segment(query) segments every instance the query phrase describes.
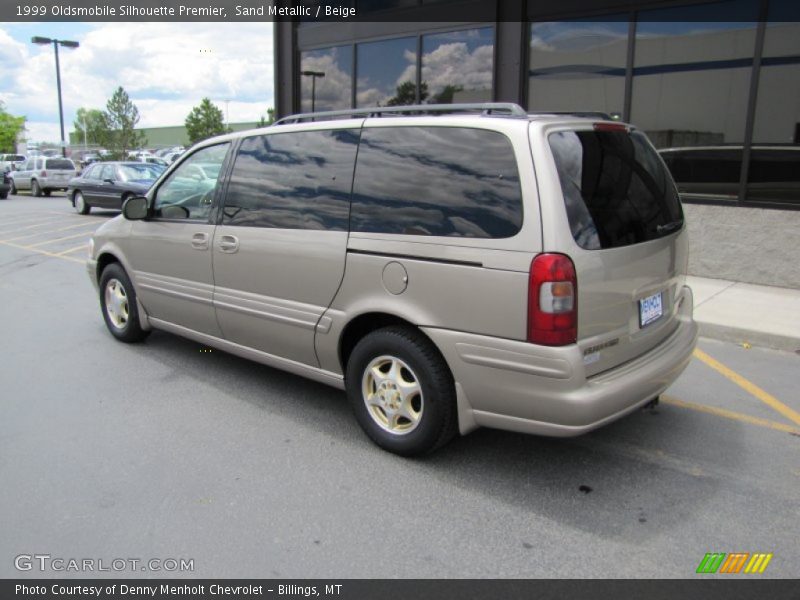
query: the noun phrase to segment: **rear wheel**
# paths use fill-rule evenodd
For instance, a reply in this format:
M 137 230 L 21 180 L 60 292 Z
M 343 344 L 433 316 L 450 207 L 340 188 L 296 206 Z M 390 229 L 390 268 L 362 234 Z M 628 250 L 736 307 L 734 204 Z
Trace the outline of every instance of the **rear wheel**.
M 76 212 L 82 215 L 85 215 L 89 213 L 91 208 L 86 202 L 81 192 L 80 191 L 76 191 L 73 196 L 74 205 Z
M 37 180 L 33 179 L 31 183 L 31 195 L 35 197 L 41 197 L 42 195 L 42 191 L 40 186 Z
M 432 451 L 448 442 L 457 432 L 455 392 L 452 376 L 443 358 L 431 341 L 420 332 L 410 327 L 396 326 L 374 331 L 360 340 L 351 353 L 346 370 L 346 385 L 348 397 L 357 420 L 369 437 L 383 449 L 404 456 L 420 455 Z
M 138 316 L 135 291 L 127 274 L 120 264 L 112 263 L 103 270 L 100 281 L 100 300 L 103 316 L 107 327 L 111 334 L 121 341 L 128 343 L 138 342 L 146 338 L 149 332 L 142 329 Z
M 51 194 L 52 190 L 50 189 L 44 189 L 43 192 L 44 196 L 49 197 Z

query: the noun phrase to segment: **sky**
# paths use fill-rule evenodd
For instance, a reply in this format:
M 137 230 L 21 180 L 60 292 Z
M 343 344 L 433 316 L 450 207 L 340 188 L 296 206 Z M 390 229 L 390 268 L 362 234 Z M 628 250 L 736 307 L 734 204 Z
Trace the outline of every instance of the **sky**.
M 57 142 L 60 138 L 54 47 L 31 44 L 30 37 L 37 36 L 79 41 L 78 49 L 59 48 L 65 128 L 65 135 L 74 130 L 73 121 L 79 107 L 103 109 L 118 85 L 124 88 L 138 108 L 141 118 L 138 127 L 182 125 L 191 110 L 206 96 L 220 108 L 232 123 L 257 121 L 273 105 L 273 23 L 89 23 L 67 22 L 63 23 L 0 23 L 0 99 L 9 113 L 27 116 L 27 136 L 30 141 Z

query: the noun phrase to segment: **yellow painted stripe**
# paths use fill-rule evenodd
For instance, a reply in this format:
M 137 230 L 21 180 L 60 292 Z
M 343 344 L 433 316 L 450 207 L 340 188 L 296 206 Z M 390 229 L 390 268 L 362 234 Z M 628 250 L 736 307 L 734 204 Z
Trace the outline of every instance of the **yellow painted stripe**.
M 88 253 L 88 245 L 85 243 L 83 244 L 70 249 L 55 253 L 59 256 L 62 256 L 68 254 L 81 250 L 86 250 Z
M 785 405 L 770 394 L 699 349 L 695 349 L 694 354 L 701 361 L 724 376 L 761 401 L 797 425 L 800 425 L 800 413 Z
M 27 230 L 46 226 L 51 225 L 60 221 L 61 220 L 55 217 L 51 217 L 50 220 L 42 222 L 38 221 L 31 225 L 27 225 L 22 227 L 18 227 L 4 228 L 0 233 L 2 235 L 9 233 L 13 233 L 19 231 Z
M 45 231 L 32 233 L 28 233 L 24 235 L 6 239 L 1 241 L 7 242 L 14 241 L 27 238 L 34 237 L 56 233 L 62 231 L 83 227 L 94 227 L 96 223 L 88 222 L 83 222 L 56 229 Z
M 766 555 L 764 560 L 760 567 L 759 572 L 759 573 L 763 573 L 766 569 L 774 554 L 770 553 Z
M 35 248 L 41 246 L 59 242 L 82 237 L 86 238 L 88 240 L 91 236 L 91 232 L 82 232 L 80 233 L 55 239 L 47 240 L 33 244 L 25 246 L 27 248 Z
M 779 431 L 800 435 L 800 429 L 784 424 L 720 408 L 687 402 L 662 394 L 660 400 L 665 404 L 697 411 L 737 421 L 767 428 Z
M 49 252 L 32 247 L 24 246 L 9 242 L 4 242 L 0 241 L 0 244 L 32 252 L 50 257 L 57 258 L 81 264 L 85 264 L 86 261 L 72 257 L 68 256 L 61 256 L 61 255 Z

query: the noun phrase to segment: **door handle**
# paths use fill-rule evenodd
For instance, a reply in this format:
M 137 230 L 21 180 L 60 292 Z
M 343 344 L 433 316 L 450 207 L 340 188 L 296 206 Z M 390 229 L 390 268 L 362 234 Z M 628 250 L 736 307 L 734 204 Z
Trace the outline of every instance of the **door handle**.
M 237 237 L 232 235 L 222 235 L 219 240 L 218 245 L 220 251 L 227 253 L 237 253 L 239 246 L 239 241 Z
M 192 237 L 191 243 L 193 248 L 199 250 L 204 250 L 208 249 L 208 233 L 195 233 Z

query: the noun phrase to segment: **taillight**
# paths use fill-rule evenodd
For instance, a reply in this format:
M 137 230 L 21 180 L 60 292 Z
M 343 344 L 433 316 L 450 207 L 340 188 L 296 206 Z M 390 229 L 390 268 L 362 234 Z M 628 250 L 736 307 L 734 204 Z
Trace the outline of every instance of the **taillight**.
M 618 123 L 599 122 L 593 124 L 593 128 L 595 131 L 616 132 L 629 132 L 629 128 L 626 124 Z
M 43 177 L 47 177 L 47 173 L 46 170 L 42 170 L 40 173 L 40 176 Z
M 544 253 L 537 256 L 532 261 L 529 274 L 528 305 L 528 327 L 527 338 L 528 342 L 544 345 L 555 346 L 568 345 L 577 341 L 577 280 L 574 266 L 569 257 L 561 254 Z

